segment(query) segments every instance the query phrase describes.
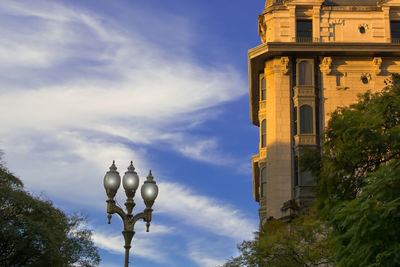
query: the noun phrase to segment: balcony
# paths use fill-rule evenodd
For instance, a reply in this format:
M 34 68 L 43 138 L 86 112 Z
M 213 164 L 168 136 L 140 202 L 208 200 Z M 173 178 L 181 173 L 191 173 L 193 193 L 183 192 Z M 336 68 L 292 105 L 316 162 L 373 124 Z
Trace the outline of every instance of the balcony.
M 305 43 L 319 42 L 318 41 L 318 39 L 317 38 L 309 37 L 296 37 L 296 42 Z
M 391 43 L 398 44 L 400 44 L 400 38 L 391 38 Z
M 316 140 L 316 135 L 314 134 L 306 134 L 302 133 L 295 136 L 294 135 L 295 145 L 296 147 L 300 145 L 316 146 L 317 145 Z

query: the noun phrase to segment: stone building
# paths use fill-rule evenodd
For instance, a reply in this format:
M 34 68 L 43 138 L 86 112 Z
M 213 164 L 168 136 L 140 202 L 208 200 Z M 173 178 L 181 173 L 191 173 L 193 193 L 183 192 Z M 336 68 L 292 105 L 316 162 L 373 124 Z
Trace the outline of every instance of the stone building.
M 289 218 L 299 212 L 306 211 L 312 202 L 313 179 L 309 173 L 302 173 L 299 168 L 298 159 L 304 147 L 319 147 L 322 134 L 330 113 L 340 106 L 346 106 L 356 101 L 357 95 L 368 90 L 377 91 L 385 86 L 384 81 L 392 73 L 400 73 L 400 0 L 267 0 L 264 11 L 258 18 L 259 32 L 262 44 L 248 51 L 250 98 L 250 114 L 252 123 L 260 128 L 259 154 L 252 156 L 254 197 L 260 206 L 259 210 L 260 222 L 266 221 L 268 217 L 281 218 Z

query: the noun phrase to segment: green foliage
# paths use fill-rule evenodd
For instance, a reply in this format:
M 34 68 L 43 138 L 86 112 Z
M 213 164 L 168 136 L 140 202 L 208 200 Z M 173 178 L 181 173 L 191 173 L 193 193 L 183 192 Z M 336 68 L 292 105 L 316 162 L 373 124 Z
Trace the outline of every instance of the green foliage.
M 377 171 L 372 173 L 367 176 L 367 185 L 363 189 L 359 197 L 353 200 L 344 202 L 335 206 L 331 213 L 335 215 L 329 220 L 334 230 L 333 235 L 337 245 L 337 257 L 340 266 L 400 266 L 400 159 L 393 159 L 389 163 L 382 166 Z
M 391 83 L 380 92 L 373 94 L 368 92 L 361 96 L 358 103 L 354 104 L 349 107 L 339 108 L 332 114 L 325 132 L 325 138 L 321 156 L 315 155 L 313 159 L 307 158 L 304 166 L 311 165 L 313 173 L 317 178 L 318 186 L 318 197 L 324 201 L 328 199 L 335 205 L 335 201 L 350 200 L 358 197 L 360 191 L 366 184 L 366 175 L 377 170 L 381 165 L 394 158 L 400 158 L 400 77 L 396 75 Z
M 0 164 L 0 266 L 83 266 L 87 267 L 99 265 L 100 259 L 97 249 L 91 239 L 91 231 L 83 228 L 84 218 L 77 215 L 70 217 L 66 216 L 62 211 L 54 207 L 52 203 L 33 196 L 23 189 L 23 183 L 16 177 Z
M 400 75 L 394 75 L 392 80 L 382 92 L 373 94 L 368 92 L 361 96 L 359 102 L 349 107 L 337 109 L 332 115 L 325 132 L 325 138 L 321 153 L 314 151 L 307 153 L 301 160 L 301 166 L 307 166 L 317 179 L 318 213 L 333 228 L 332 235 L 335 246 L 337 263 L 341 266 L 400 266 L 400 126 Z
M 256 233 L 256 237 L 254 241 L 245 241 L 237 247 L 241 253 L 240 257 L 233 258 L 223 266 L 225 267 L 237 267 L 241 266 L 252 267 L 260 267 L 269 266 L 273 267 L 322 266 L 333 262 L 333 254 L 330 248 L 330 242 L 328 238 L 329 232 L 328 228 L 320 221 L 313 216 L 302 216 L 289 223 L 277 220 L 273 220 L 266 223 L 264 227 L 265 231 L 262 233 Z

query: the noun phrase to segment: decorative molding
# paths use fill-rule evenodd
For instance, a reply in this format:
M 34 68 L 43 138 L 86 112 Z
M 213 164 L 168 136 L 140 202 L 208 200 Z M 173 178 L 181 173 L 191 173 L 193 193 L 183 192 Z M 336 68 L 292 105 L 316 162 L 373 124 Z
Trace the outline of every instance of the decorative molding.
M 374 68 L 374 73 L 377 75 L 379 75 L 381 72 L 382 58 L 380 57 L 374 57 L 372 61 Z
M 289 69 L 289 58 L 287 57 L 281 57 L 281 70 L 282 74 L 286 75 L 287 73 L 288 75 Z
M 322 60 L 321 64 L 319 65 L 321 72 L 322 72 L 327 75 L 331 74 L 331 67 L 332 61 L 331 57 L 324 57 Z
M 344 25 L 345 21 L 344 19 L 335 19 L 330 22 L 333 24 L 339 24 Z

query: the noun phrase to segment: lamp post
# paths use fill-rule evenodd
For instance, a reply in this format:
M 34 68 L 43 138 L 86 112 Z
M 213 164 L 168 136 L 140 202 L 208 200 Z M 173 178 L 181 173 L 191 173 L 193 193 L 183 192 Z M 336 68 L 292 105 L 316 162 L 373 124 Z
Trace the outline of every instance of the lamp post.
M 149 232 L 149 230 L 153 209 L 151 208 L 158 194 L 158 188 L 150 170 L 146 180 L 141 188 L 141 194 L 146 206 L 143 212 L 139 213 L 134 216 L 131 212 L 136 204 L 133 199 L 139 184 L 139 178 L 131 161 L 130 165 L 124 175 L 122 183 L 127 197 L 125 204 L 127 212 L 124 212 L 124 210 L 116 204 L 114 199 L 121 182 L 120 176 L 115 165 L 115 161 L 114 160 L 104 178 L 104 185 L 108 198 L 107 202 L 108 224 L 111 222 L 112 214 L 117 213 L 121 218 L 124 225 L 124 229 L 122 232 L 125 242 L 124 249 L 125 247 L 125 267 L 128 267 L 129 263 L 129 250 L 131 247 L 131 242 L 135 233 L 134 228 L 135 223 L 140 219 L 142 219 L 146 222 L 147 232 Z

